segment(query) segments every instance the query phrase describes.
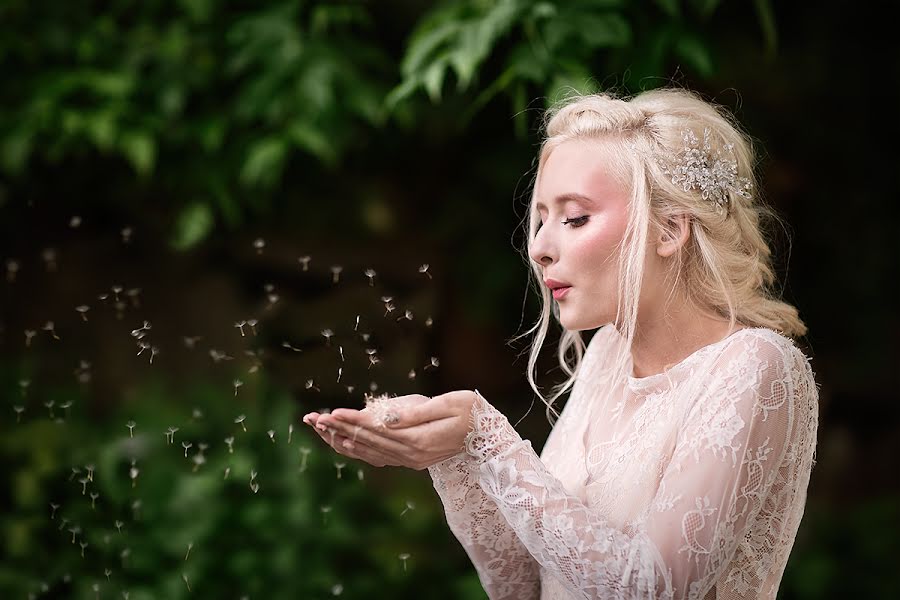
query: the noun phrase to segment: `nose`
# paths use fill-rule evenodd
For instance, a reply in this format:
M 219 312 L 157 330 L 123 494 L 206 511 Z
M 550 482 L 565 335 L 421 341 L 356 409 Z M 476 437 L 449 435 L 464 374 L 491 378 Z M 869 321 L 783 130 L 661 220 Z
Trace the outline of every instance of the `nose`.
M 537 232 L 529 247 L 529 255 L 532 260 L 539 265 L 545 267 L 554 263 L 557 259 L 557 254 L 555 247 L 549 234 L 549 226 L 545 224 Z

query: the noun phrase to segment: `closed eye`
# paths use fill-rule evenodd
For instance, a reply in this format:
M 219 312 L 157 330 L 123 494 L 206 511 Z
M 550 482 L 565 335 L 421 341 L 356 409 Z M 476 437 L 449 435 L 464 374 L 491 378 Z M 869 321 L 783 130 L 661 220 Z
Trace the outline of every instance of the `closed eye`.
M 569 218 L 565 219 L 565 220 L 561 222 L 565 225 L 569 225 L 574 228 L 576 228 L 586 224 L 589 218 L 588 216 L 579 216 L 581 217 Z

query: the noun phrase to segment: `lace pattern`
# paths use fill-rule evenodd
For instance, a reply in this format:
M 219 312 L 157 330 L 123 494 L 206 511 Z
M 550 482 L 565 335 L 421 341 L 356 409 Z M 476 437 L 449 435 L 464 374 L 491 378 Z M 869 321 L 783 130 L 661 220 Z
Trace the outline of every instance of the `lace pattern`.
M 465 452 L 429 469 L 453 532 L 469 555 L 490 598 L 774 598 L 802 516 L 815 450 L 818 415 L 818 392 L 808 360 L 787 338 L 767 329 L 746 329 L 701 350 L 665 374 L 664 385 L 617 385 L 601 377 L 604 356 L 617 338 L 608 331 L 599 331 L 589 346 L 578 382 L 544 449 L 543 459 L 479 393 L 472 410 L 472 429 L 465 441 Z

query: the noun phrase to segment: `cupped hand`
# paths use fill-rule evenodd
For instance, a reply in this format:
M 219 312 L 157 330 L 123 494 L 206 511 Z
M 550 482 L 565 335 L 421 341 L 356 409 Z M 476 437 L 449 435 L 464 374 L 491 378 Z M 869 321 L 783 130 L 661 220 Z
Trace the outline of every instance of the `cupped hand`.
M 338 453 L 379 466 L 392 465 L 421 470 L 458 454 L 464 450 L 465 439 L 471 427 L 470 414 L 477 395 L 471 391 L 455 391 L 432 398 L 416 395 L 386 399 L 385 404 L 373 403 L 360 411 L 340 407 L 329 414 L 309 413 L 303 419 Z

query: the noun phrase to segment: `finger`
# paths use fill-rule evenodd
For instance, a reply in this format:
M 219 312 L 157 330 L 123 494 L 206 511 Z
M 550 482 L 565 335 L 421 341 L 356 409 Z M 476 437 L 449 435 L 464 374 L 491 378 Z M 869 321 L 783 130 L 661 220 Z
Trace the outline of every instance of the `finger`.
M 425 423 L 439 420 L 450 417 L 456 416 L 454 409 L 445 398 L 438 396 L 420 404 L 406 407 L 393 411 L 397 418 L 386 422 L 389 429 L 399 429 L 411 427 Z
M 356 443 L 363 443 L 378 451 L 399 457 L 404 457 L 409 455 L 413 449 L 409 444 L 397 439 L 391 439 L 365 427 L 344 421 L 333 415 L 322 415 L 316 425 L 336 429 L 338 433 Z
M 398 466 L 404 464 L 402 457 L 381 451 L 359 441 L 355 442 L 340 434 L 336 429 L 323 426 L 325 429 L 314 428 L 320 437 L 337 452 L 352 458 L 366 462 L 375 466 L 383 466 L 387 465 Z

